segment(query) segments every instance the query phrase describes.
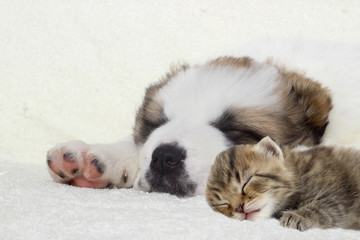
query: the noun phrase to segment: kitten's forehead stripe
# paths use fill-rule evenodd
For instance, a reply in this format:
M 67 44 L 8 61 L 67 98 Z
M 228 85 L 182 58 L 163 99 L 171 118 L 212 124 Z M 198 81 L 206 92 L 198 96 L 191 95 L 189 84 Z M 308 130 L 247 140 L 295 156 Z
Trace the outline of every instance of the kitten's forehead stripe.
M 238 171 L 236 171 L 236 179 L 240 184 L 240 175 Z
M 229 160 L 230 168 L 233 169 L 235 168 L 235 164 L 234 163 L 236 156 L 236 151 L 235 147 L 233 147 L 230 149 L 229 156 Z
M 214 193 L 215 198 L 220 201 L 221 199 L 217 193 Z
M 231 170 L 228 170 L 227 174 L 227 178 L 228 182 L 230 182 L 233 176 L 232 177 L 232 173 Z
M 216 179 L 219 181 L 216 181 L 216 185 L 218 185 L 222 188 L 225 188 L 226 187 L 226 183 L 220 180 L 220 179 Z

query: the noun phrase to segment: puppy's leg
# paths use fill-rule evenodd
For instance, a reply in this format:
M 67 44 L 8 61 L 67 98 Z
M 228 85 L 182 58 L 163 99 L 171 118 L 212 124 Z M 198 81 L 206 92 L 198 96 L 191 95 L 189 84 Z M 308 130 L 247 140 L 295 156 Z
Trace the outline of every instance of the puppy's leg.
M 48 151 L 47 156 L 47 160 L 50 174 L 55 181 L 81 187 L 99 188 L 112 187 L 127 188 L 132 187 L 139 170 L 138 151 L 132 137 L 128 137 L 120 141 L 110 144 L 87 144 L 81 141 L 74 141 L 59 143 Z

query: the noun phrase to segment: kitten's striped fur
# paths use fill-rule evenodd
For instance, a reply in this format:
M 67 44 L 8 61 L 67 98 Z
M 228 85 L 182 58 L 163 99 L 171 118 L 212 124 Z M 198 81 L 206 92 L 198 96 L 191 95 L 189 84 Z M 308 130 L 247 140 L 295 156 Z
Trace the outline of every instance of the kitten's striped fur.
M 219 154 L 212 168 L 208 181 L 206 194 L 208 202 L 213 209 L 233 218 L 253 220 L 264 219 L 274 216 L 280 218 L 280 224 L 287 227 L 295 228 L 302 231 L 311 228 L 328 228 L 337 227 L 353 229 L 360 229 L 360 151 L 347 148 L 319 146 L 303 151 L 297 151 L 281 148 L 267 136 L 255 145 L 237 145 Z

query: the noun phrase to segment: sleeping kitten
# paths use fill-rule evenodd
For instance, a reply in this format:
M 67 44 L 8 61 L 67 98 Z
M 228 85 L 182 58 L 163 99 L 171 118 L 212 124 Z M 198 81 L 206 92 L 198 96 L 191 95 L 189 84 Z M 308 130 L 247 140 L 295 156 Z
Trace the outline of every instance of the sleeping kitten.
M 256 220 L 274 217 L 280 218 L 280 224 L 286 227 L 295 228 L 301 231 L 311 228 L 326 228 L 337 227 L 353 229 L 360 229 L 360 151 L 348 148 L 319 146 L 303 151 L 290 150 L 286 148 L 282 149 L 267 136 L 255 145 L 241 145 L 235 146 L 219 154 L 212 168 L 208 181 L 206 193 L 208 202 L 213 209 L 233 218 L 251 220 Z

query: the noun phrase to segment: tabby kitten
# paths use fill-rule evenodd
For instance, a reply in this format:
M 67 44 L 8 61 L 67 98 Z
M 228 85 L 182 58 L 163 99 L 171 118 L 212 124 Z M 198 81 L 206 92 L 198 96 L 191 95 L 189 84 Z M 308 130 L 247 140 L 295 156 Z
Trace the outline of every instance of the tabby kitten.
M 280 218 L 280 222 L 282 226 L 293 228 L 303 231 L 310 228 L 326 228 L 337 227 L 353 229 L 360 229 L 360 151 L 348 148 L 319 146 L 303 151 L 298 151 L 281 148 L 267 136 L 255 145 L 241 145 L 235 146 L 219 154 L 213 166 L 208 180 L 206 194 L 208 202 L 213 209 L 233 218 L 244 220 L 256 220 L 274 217 Z

